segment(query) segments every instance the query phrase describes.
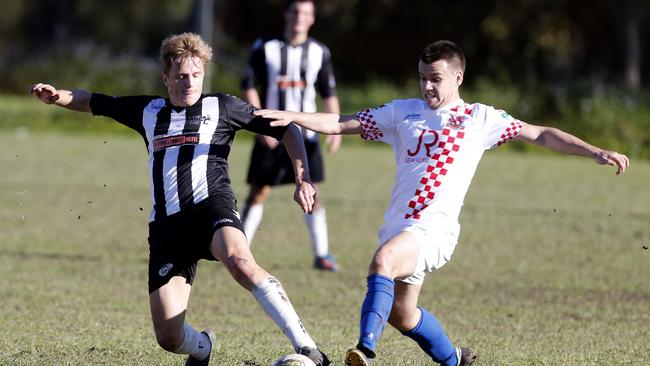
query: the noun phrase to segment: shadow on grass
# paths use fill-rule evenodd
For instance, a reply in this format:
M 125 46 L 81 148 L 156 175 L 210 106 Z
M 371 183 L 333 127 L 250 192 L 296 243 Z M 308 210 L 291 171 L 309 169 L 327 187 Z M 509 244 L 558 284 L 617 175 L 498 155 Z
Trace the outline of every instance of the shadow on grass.
M 0 250 L 0 256 L 12 257 L 16 258 L 25 259 L 38 259 L 59 260 L 63 261 L 86 262 L 100 262 L 100 256 L 75 255 L 62 254 L 56 253 L 46 253 L 32 252 L 20 251 Z

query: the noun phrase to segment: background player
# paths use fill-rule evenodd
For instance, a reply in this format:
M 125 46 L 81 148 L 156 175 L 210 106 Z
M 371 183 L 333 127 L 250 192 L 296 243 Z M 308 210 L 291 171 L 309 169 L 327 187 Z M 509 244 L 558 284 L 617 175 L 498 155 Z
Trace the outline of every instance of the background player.
M 524 123 L 501 111 L 480 103 L 467 104 L 460 97 L 459 90 L 465 71 L 465 58 L 460 47 L 450 41 L 439 41 L 427 46 L 421 54 L 418 68 L 422 99 L 394 100 L 378 108 L 365 110 L 353 116 L 320 113 L 314 114 L 277 111 L 258 111 L 259 115 L 279 119 L 271 125 L 285 125 L 291 121 L 318 132 L 330 134 L 360 134 L 364 140 L 378 140 L 390 144 L 396 153 L 397 169 L 391 202 L 384 217 L 385 221 L 379 232 L 379 246 L 370 264 L 366 295 L 361 309 L 360 336 L 356 348 L 349 350 L 346 356 L 346 366 L 370 365 L 375 356 L 377 342 L 387 322 L 417 343 L 434 361 L 447 366 L 470 365 L 477 356 L 471 349 L 453 347 L 436 318 L 425 309 L 417 306 L 418 299 L 425 273 L 439 268 L 449 261 L 456 245 L 459 231 L 458 217 L 464 198 L 483 152 L 512 140 L 531 142 L 564 153 L 592 157 L 597 163 L 617 166 L 617 174 L 625 171 L 629 164 L 627 156 L 615 152 L 603 150 L 557 129 Z
M 316 88 L 322 97 L 323 107 L 326 112 L 339 113 L 339 101 L 336 95 L 335 82 L 329 48 L 309 37 L 308 33 L 315 20 L 315 6 L 313 0 L 295 0 L 289 2 L 285 12 L 285 28 L 283 37 L 259 39 L 254 43 L 252 53 L 242 81 L 242 87 L 245 100 L 257 107 L 310 112 L 316 112 Z M 290 160 L 286 153 L 285 148 L 274 139 L 260 135 L 256 140 L 251 156 L 247 179 L 250 191 L 244 205 L 242 219 L 246 236 L 251 244 L 262 220 L 264 205 L 271 191 L 272 186 L 291 183 L 294 179 Z M 322 203 L 318 198 L 311 214 L 306 214 L 304 218 L 311 237 L 315 267 L 322 270 L 335 271 L 339 268 L 329 251 L 328 234 L 325 209 Z M 319 142 L 319 135 L 311 131 L 303 131 L 312 180 L 320 193 L 318 182 L 324 181 L 324 168 Z M 341 136 L 331 135 L 326 137 L 330 153 L 336 152 L 341 142 Z M 261 94 L 255 89 L 259 86 Z
M 140 133 L 144 139 L 149 155 L 152 207 L 149 228 L 149 295 L 152 320 L 158 344 L 165 350 L 181 354 L 189 354 L 186 365 L 208 365 L 215 336 L 211 331 L 198 332 L 184 321 L 198 259 L 220 260 L 236 281 L 253 294 L 257 301 L 291 341 L 296 351 L 306 355 L 318 365 L 329 364 L 301 323 L 280 282 L 258 265 L 252 255 L 243 232 L 230 183 L 227 160 L 235 132 L 244 129 L 282 139 L 295 166 L 296 186 L 294 198 L 306 213 L 313 208 L 315 191 L 310 182 L 309 171 L 299 129 L 294 126 L 287 128 L 271 128 L 268 120 L 253 116 L 254 107 L 232 96 L 221 93 L 202 95 L 205 66 L 212 57 L 212 49 L 196 34 L 186 33 L 167 38 L 162 43 L 160 56 L 164 69 L 162 77 L 170 98 L 154 96 L 133 96 L 113 97 L 80 90 L 58 90 L 51 85 L 39 83 L 32 86 L 31 91 L 41 101 L 77 111 L 110 117 Z

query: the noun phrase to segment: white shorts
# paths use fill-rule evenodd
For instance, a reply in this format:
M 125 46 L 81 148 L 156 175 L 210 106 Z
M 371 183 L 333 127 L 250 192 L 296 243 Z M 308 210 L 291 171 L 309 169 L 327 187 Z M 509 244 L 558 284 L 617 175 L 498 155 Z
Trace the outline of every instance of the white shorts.
M 457 228 L 449 230 L 422 224 L 403 225 L 383 226 L 379 231 L 379 248 L 396 235 L 404 231 L 412 233 L 417 238 L 420 249 L 416 267 L 414 273 L 408 277 L 399 280 L 410 284 L 417 285 L 422 284 L 426 273 L 440 268 L 450 260 L 457 243 Z

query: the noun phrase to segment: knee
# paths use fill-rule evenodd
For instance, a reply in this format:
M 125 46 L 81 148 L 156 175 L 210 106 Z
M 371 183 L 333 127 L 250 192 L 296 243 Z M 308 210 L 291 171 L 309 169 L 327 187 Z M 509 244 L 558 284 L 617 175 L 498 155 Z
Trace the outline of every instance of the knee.
M 231 256 L 226 259 L 226 264 L 230 270 L 230 272 L 234 279 L 239 283 L 245 286 L 250 283 L 254 282 L 253 279 L 257 269 L 257 264 L 250 258 L 248 259 L 243 257 L 237 256 Z
M 247 204 L 264 204 L 268 198 L 270 194 L 271 190 L 271 186 L 265 186 L 261 187 L 253 187 L 249 193 L 247 200 Z
M 165 350 L 169 352 L 175 352 L 179 348 L 183 341 L 184 334 L 182 329 L 177 329 L 165 326 L 159 326 L 155 328 L 156 340 L 160 347 Z
M 380 250 L 374 256 L 369 269 L 370 274 L 378 273 L 394 278 L 393 273 L 394 268 L 393 263 L 394 262 L 390 251 L 386 251 Z

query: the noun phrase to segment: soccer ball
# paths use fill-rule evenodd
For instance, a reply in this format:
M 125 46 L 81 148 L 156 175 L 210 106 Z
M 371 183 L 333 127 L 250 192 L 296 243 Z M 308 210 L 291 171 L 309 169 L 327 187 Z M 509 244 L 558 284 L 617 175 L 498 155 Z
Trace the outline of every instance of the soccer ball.
M 314 362 L 306 356 L 299 354 L 289 354 L 280 357 L 273 362 L 271 366 L 316 366 Z

